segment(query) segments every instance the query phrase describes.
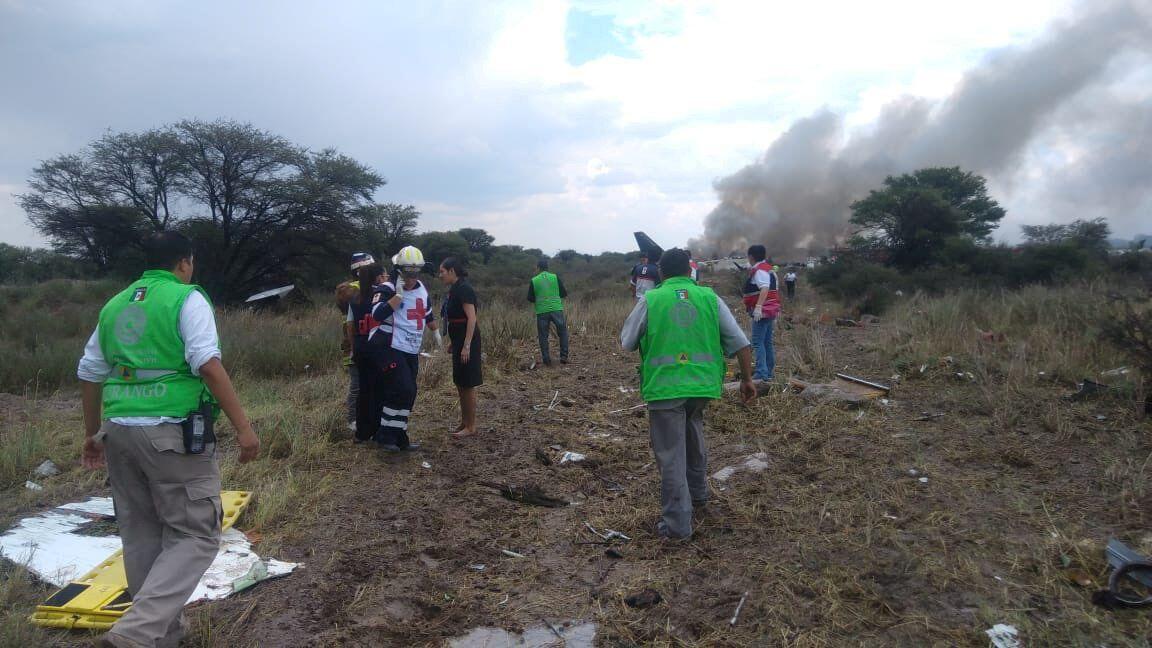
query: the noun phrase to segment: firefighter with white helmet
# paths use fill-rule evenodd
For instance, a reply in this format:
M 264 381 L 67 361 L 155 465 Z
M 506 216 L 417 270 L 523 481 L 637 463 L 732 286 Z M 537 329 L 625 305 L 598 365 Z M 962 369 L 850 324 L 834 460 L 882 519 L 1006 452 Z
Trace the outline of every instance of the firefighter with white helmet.
M 392 257 L 394 268 L 387 281 L 373 297 L 372 318 L 377 324 L 369 338 L 380 380 L 379 386 L 382 405 L 380 425 L 374 439 L 384 451 L 393 452 L 416 450 L 421 446 L 408 438 L 408 420 L 417 395 L 417 377 L 419 369 L 419 355 L 425 329 L 436 330 L 438 325 L 432 312 L 428 290 L 420 280 L 419 273 L 426 267 L 422 252 L 414 246 L 406 246 Z

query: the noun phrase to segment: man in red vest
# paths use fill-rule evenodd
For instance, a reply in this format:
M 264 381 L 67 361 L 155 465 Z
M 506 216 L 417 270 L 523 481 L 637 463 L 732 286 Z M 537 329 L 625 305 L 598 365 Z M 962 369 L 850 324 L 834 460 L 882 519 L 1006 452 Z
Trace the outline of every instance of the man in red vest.
M 766 248 L 762 245 L 753 245 L 748 248 L 747 257 L 750 265 L 748 277 L 743 289 L 743 302 L 752 322 L 751 344 L 755 352 L 755 370 L 752 378 L 761 381 L 770 381 L 774 376 L 775 358 L 773 337 L 774 322 L 780 311 L 780 304 L 778 280 L 771 263 L 766 261 Z

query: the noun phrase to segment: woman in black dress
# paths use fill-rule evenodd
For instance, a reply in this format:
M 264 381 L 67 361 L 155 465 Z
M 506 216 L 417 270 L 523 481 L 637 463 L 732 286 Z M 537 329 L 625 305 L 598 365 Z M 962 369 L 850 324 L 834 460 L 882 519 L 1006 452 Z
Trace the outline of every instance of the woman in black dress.
M 475 388 L 483 384 L 481 339 L 477 315 L 478 300 L 475 291 L 466 280 L 468 274 L 461 261 L 451 257 L 443 262 L 439 269 L 439 277 L 448 288 L 448 294 L 442 305 L 441 314 L 448 331 L 453 370 L 453 381 L 458 390 L 461 412 L 461 421 L 452 436 L 465 437 L 476 434 L 477 397 Z

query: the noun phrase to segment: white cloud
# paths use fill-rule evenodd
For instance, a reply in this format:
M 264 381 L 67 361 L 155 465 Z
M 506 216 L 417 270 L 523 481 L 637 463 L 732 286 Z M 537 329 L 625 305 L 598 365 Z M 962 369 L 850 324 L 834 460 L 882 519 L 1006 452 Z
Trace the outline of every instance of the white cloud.
M 1067 12 L 1072 0 L 971 0 L 963 4 L 898 0 L 876 2 L 763 0 L 517 1 L 500 3 L 348 3 L 338 12 L 302 3 L 203 3 L 191 14 L 161 2 L 0 5 L 0 72 L 24 102 L 0 105 L 0 134 L 6 156 L 0 165 L 0 240 L 30 242 L 23 215 L 10 200 L 38 160 L 78 150 L 109 127 L 135 131 L 187 117 L 244 119 L 312 147 L 335 146 L 376 167 L 391 180 L 379 199 L 415 203 L 425 214 L 424 229 L 486 226 L 502 241 L 553 250 L 564 247 L 591 250 L 631 247 L 631 232 L 643 226 L 671 246 L 700 233 L 703 217 L 716 204 L 710 183 L 758 157 L 793 120 L 827 104 L 849 115 L 849 127 L 868 124 L 886 101 L 904 94 L 946 96 L 964 70 L 993 49 L 1031 40 L 1050 20 Z M 606 56 L 578 66 L 569 65 L 565 42 L 567 19 L 572 7 L 612 17 L 635 57 Z

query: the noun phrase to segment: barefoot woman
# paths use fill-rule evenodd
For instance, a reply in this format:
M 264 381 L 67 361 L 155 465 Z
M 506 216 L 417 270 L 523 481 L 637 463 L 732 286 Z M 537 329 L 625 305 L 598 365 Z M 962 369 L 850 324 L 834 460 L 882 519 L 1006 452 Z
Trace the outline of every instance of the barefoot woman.
M 477 316 L 477 296 L 471 285 L 466 281 L 467 271 L 458 259 L 450 257 L 441 264 L 439 274 L 441 280 L 448 288 L 448 293 L 442 307 L 442 318 L 447 324 L 453 368 L 453 380 L 458 389 L 461 412 L 461 421 L 453 435 L 457 437 L 471 436 L 477 432 L 476 423 L 477 405 L 476 388 L 482 384 L 481 340 Z

